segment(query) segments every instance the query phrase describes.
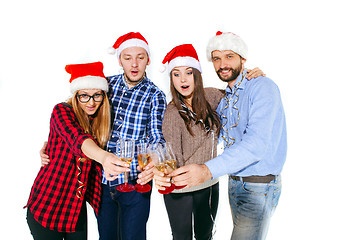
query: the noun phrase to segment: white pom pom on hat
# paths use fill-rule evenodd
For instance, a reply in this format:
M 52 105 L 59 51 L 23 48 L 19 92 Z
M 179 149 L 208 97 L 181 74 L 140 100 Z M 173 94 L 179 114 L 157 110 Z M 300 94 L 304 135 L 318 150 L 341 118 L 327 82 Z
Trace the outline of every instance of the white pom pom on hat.
M 107 51 L 108 53 L 109 54 L 114 55 L 116 53 L 116 49 L 112 48 L 114 47 L 109 47 Z
M 161 67 L 160 72 L 164 72 L 166 69 L 166 62 L 168 65 L 168 70 L 169 74 L 171 72 L 173 68 L 183 66 L 191 67 L 196 69 L 202 72 L 200 63 L 198 57 L 197 53 L 192 44 L 185 44 L 174 47 L 166 56 L 165 56 L 162 62 L 163 65 Z
M 162 73 L 166 71 L 166 65 L 164 64 L 159 67 L 159 71 Z
M 215 36 L 210 39 L 206 50 L 207 54 L 207 58 L 210 62 L 212 59 L 212 52 L 217 50 L 221 51 L 230 50 L 236 53 L 242 57 L 243 58 L 247 59 L 248 57 L 248 48 L 246 44 L 240 37 L 233 33 L 229 32 L 224 32 L 218 31 Z

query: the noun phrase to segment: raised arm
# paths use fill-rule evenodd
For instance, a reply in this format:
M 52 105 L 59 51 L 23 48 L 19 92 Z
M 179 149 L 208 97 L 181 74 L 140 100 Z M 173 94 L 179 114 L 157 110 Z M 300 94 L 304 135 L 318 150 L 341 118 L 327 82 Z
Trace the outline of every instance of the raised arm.
M 162 127 L 163 119 L 166 108 L 166 98 L 164 94 L 159 89 L 153 96 L 151 100 L 151 111 L 147 124 L 147 128 L 148 142 L 153 143 L 164 142 L 164 139 L 162 131 Z
M 103 166 L 103 171 L 104 169 L 106 179 L 110 181 L 115 180 L 117 175 L 126 171 L 130 172 L 129 166 L 130 165 L 120 160 L 120 158 L 115 155 L 104 150 L 99 147 L 92 139 L 88 138 L 83 143 L 81 147 L 81 149 L 85 155 L 89 158 L 94 160 L 98 162 Z
M 181 124 L 184 124 L 183 121 L 179 115 L 177 110 L 175 106 L 170 103 L 167 108 L 164 116 L 162 128 L 163 134 L 166 142 L 171 144 L 173 150 L 177 161 L 177 165 L 183 165 L 184 159 L 183 161 L 182 146 L 181 142 L 182 137 L 181 128 L 182 130 Z M 164 190 L 165 188 L 170 186 L 170 178 L 163 173 L 159 171 L 154 168 L 154 173 L 155 187 L 160 190 Z
M 73 111 L 71 111 L 69 107 L 63 105 L 63 104 L 59 104 L 55 106 L 52 115 L 50 125 L 53 131 L 60 135 L 63 140 L 73 152 L 77 156 L 83 158 L 87 158 L 92 159 L 98 162 L 103 166 L 106 176 L 110 180 L 115 178 L 109 175 L 117 175 L 127 170 L 128 164 L 124 163 L 118 157 L 111 153 L 107 152 L 98 146 L 95 142 L 92 136 L 84 132 L 84 131 L 81 127 L 76 120 L 76 117 Z M 45 143 L 44 146 L 40 152 L 41 157 L 46 159 L 45 148 Z
M 163 119 L 166 108 L 166 98 L 163 92 L 162 93 L 159 89 L 154 95 L 151 100 L 151 111 L 150 116 L 148 120 L 147 127 L 148 142 L 155 143 L 164 142 L 164 139 L 162 131 L 162 127 Z M 145 184 L 153 179 L 154 175 L 154 166 L 151 162 L 138 176 L 137 184 Z M 137 170 L 140 170 L 139 166 Z

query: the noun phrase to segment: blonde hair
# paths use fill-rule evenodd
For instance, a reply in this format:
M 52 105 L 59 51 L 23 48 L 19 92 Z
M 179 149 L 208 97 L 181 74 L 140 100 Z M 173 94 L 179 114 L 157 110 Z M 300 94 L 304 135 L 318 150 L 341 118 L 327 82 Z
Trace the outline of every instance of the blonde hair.
M 89 116 L 85 113 L 79 105 L 78 101 L 77 96 L 78 91 L 73 94 L 73 96 L 66 102 L 72 106 L 77 119 L 80 125 L 84 130 L 85 132 L 93 136 L 97 140 L 100 147 L 104 148 L 109 138 L 110 134 L 111 119 L 110 110 L 110 106 L 108 98 L 106 93 L 104 91 L 104 98 L 100 106 L 97 111 L 94 115 L 92 122 L 90 122 Z

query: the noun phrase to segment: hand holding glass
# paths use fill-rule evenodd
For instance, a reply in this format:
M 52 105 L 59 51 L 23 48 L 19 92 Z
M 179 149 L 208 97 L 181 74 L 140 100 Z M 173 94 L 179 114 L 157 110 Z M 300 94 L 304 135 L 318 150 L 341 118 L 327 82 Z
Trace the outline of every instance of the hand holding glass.
M 123 161 L 129 164 L 130 165 L 134 157 L 135 144 L 134 140 L 130 139 L 119 139 L 117 142 L 116 149 L 116 153 L 121 159 Z M 130 192 L 136 189 L 135 188 L 132 184 L 128 184 L 128 172 L 124 172 L 124 179 L 125 183 L 118 186 L 116 190 L 123 192 Z
M 166 143 L 161 146 L 159 146 L 159 152 L 160 150 L 162 161 L 158 165 L 157 167 L 155 163 L 155 167 L 160 171 L 166 174 L 170 174 L 172 172 L 176 169 L 177 169 L 177 165 L 175 157 L 175 153 L 174 155 L 171 145 L 168 143 Z M 158 192 L 162 194 L 166 194 L 172 192 L 175 188 L 175 186 L 172 182 L 170 187 L 165 187 L 165 190 L 158 190 Z
M 144 171 L 145 168 L 151 161 L 150 155 L 148 149 L 149 148 L 152 146 L 144 142 L 140 142 L 137 146 L 137 157 L 140 169 L 142 170 L 140 171 Z M 138 192 L 147 192 L 151 190 L 151 186 L 148 184 L 143 185 L 139 184 L 136 184 L 135 186 L 135 190 Z

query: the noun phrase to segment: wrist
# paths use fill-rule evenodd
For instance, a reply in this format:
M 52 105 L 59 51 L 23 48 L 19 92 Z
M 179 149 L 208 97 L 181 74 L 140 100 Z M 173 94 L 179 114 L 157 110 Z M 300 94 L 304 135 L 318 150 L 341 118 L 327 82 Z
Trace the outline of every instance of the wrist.
M 99 149 L 98 159 L 94 159 L 102 165 L 104 165 L 105 162 L 109 154 L 112 154 L 106 151 L 101 149 L 100 151 Z
M 212 179 L 212 175 L 210 169 L 204 164 L 201 165 L 202 169 L 203 175 L 205 181 Z

